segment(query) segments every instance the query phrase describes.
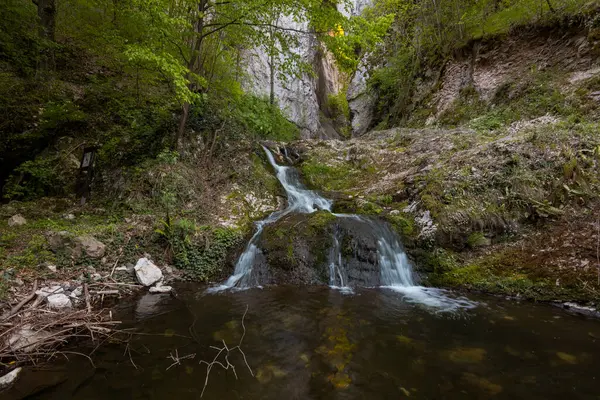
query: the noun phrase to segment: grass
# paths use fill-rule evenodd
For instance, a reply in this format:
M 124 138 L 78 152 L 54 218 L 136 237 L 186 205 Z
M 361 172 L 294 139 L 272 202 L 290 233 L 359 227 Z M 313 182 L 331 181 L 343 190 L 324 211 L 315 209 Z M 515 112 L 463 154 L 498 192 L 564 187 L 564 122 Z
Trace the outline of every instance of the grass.
M 551 0 L 555 13 L 551 12 L 546 1 L 534 0 L 520 0 L 512 5 L 490 15 L 481 24 L 481 12 L 478 12 L 476 17 L 471 20 L 467 20 L 466 28 L 469 36 L 475 39 L 481 38 L 485 36 L 493 36 L 510 32 L 513 28 L 531 23 L 536 20 L 538 23 L 549 22 L 558 17 L 578 14 L 584 9 L 588 8 L 595 3 L 588 0 Z

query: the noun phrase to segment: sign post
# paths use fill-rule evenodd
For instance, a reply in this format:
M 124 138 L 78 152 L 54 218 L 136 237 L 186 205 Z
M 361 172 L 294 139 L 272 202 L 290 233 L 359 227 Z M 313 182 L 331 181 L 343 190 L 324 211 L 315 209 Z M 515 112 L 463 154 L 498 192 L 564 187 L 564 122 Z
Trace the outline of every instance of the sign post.
M 94 146 L 84 148 L 82 159 L 80 164 L 76 190 L 77 195 L 80 199 L 80 205 L 84 205 L 91 195 L 91 184 L 93 179 L 94 169 L 94 164 L 96 156 L 96 152 L 97 148 Z

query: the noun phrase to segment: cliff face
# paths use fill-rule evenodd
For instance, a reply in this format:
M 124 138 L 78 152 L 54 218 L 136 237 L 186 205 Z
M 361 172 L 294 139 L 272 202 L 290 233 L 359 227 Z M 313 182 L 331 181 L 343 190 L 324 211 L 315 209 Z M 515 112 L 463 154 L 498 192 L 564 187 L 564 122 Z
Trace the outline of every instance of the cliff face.
M 336 95 L 342 90 L 343 80 L 333 58 L 320 43 L 316 35 L 306 33 L 296 33 L 297 43 L 290 51 L 299 56 L 304 64 L 311 66 L 312 73 L 304 73 L 299 77 L 283 77 L 275 73 L 273 88 L 275 98 L 287 117 L 299 127 L 303 138 L 339 138 L 338 134 L 330 121 L 323 115 L 329 95 Z M 244 89 L 261 96 L 269 96 L 271 89 L 271 72 L 269 66 L 269 57 L 264 48 L 256 48 L 246 52 L 245 56 L 247 79 Z M 281 16 L 277 24 L 285 28 L 300 31 L 309 32 L 310 28 L 307 22 L 295 22 L 290 16 Z M 362 74 L 357 73 L 349 85 L 348 89 L 349 93 L 353 93 L 353 98 L 358 98 L 366 86 Z M 369 0 L 354 0 L 349 10 L 339 10 L 345 15 L 358 15 L 369 4 Z M 356 109 L 361 121 L 365 120 L 364 97 L 351 109 Z M 363 121 L 360 126 L 364 125 Z
M 597 239 L 600 234 L 600 151 L 599 145 L 600 113 L 600 65 L 597 36 L 582 26 L 554 26 L 531 29 L 477 43 L 456 54 L 439 74 L 429 73 L 431 79 L 421 83 L 408 124 L 418 129 L 396 128 L 372 132 L 344 141 L 301 141 L 296 146 L 304 160 L 300 168 L 310 187 L 326 191 L 328 197 L 336 199 L 335 211 L 376 215 L 393 223 L 404 236 L 405 243 L 417 266 L 432 285 L 467 288 L 544 300 L 597 300 L 599 291 Z

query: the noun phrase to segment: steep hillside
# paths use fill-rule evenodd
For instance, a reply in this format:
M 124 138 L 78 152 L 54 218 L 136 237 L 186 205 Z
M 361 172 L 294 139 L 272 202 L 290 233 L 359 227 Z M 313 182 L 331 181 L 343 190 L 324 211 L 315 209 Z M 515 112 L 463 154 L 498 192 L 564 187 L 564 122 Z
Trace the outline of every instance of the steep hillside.
M 600 71 L 593 32 L 580 25 L 550 28 L 532 28 L 508 37 L 499 37 L 467 47 L 446 64 L 438 80 L 423 84 L 420 93 L 427 93 L 414 107 L 405 124 L 430 128 L 396 128 L 372 132 L 349 141 L 300 142 L 295 145 L 303 152 L 302 170 L 310 186 L 335 193 L 339 210 L 379 215 L 393 223 L 404 236 L 416 263 L 427 281 L 434 285 L 456 286 L 537 299 L 595 300 L 600 292 L 598 259 L 600 171 L 599 105 Z

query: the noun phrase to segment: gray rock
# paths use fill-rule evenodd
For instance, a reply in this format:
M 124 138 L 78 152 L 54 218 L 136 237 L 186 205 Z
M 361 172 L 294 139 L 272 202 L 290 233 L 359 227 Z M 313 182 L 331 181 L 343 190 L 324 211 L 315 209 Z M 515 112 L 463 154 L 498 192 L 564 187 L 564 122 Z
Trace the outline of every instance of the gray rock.
M 73 290 L 70 295 L 71 298 L 76 298 L 82 296 L 83 292 L 83 288 L 80 286 L 79 286 Z
M 20 373 L 21 373 L 22 369 L 21 367 L 18 367 L 0 378 L 0 389 L 4 389 L 7 388 L 13 384 L 18 378 Z
M 25 225 L 27 222 L 25 218 L 19 214 L 17 214 L 8 219 L 8 224 L 10 227 L 21 226 Z
M 71 244 L 71 238 L 69 232 L 65 231 L 61 231 L 59 232 L 53 232 L 49 233 L 47 237 L 47 241 L 51 250 L 55 252 L 59 251 L 64 250 Z
M 142 285 L 147 287 L 151 286 L 162 279 L 163 277 L 162 271 L 155 265 L 151 261 L 146 258 L 140 258 L 134 268 L 137 280 Z
M 64 218 L 68 220 L 73 220 L 75 219 L 75 215 L 71 213 L 64 216 Z
M 76 256 L 80 256 L 84 253 L 88 256 L 92 258 L 102 258 L 104 255 L 106 250 L 106 246 L 101 242 L 96 239 L 93 236 L 85 235 L 83 236 L 79 236 L 74 239 L 75 245 L 74 252 Z
M 45 298 L 51 295 L 64 293 L 64 289 L 63 287 L 58 285 L 48 287 L 44 287 L 36 291 L 36 294 Z
M 34 349 L 38 345 L 40 341 L 46 338 L 50 335 L 48 332 L 41 330 L 33 330 L 31 325 L 24 325 L 10 336 L 8 340 L 8 344 L 13 351 L 21 350 L 26 351 L 30 351 Z
M 147 293 L 139 299 L 136 305 L 135 311 L 135 315 L 136 319 L 143 319 L 152 317 L 157 314 L 164 310 L 164 302 L 168 301 L 172 297 L 168 294 L 153 294 Z
M 70 299 L 65 295 L 65 294 L 62 293 L 58 294 L 54 294 L 47 297 L 48 306 L 53 309 L 57 309 L 72 308 L 72 304 Z
M 172 291 L 172 287 L 170 286 L 166 286 L 156 284 L 158 285 L 150 287 L 149 292 L 149 293 L 156 294 L 170 293 Z

